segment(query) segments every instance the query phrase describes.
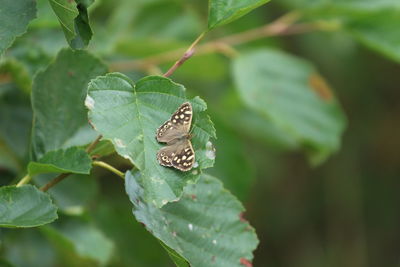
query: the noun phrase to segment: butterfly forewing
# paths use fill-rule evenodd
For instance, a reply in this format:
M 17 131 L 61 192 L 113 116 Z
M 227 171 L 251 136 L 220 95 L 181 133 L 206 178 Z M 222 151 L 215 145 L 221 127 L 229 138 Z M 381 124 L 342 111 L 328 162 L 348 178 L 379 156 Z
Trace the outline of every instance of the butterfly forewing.
M 177 168 L 182 171 L 187 171 L 191 169 L 195 161 L 195 153 L 189 139 L 189 134 L 193 113 L 191 104 L 188 102 L 184 102 L 177 110 L 168 121 L 167 121 L 157 129 L 156 136 L 157 141 L 167 143 L 167 146 L 159 150 L 157 154 L 157 158 L 160 164 L 164 166 Z
M 169 120 L 168 120 L 157 129 L 156 137 L 157 141 L 162 142 L 169 143 L 175 139 L 180 138 L 188 134 L 190 129 L 192 118 L 193 113 L 191 104 L 188 102 L 183 103 L 171 117 Z

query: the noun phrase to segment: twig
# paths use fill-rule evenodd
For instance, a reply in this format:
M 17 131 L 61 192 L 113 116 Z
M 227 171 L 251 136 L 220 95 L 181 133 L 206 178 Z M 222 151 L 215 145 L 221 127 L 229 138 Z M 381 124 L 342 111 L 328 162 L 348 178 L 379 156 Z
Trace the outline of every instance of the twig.
M 189 47 L 181 57 L 178 61 L 176 61 L 172 67 L 162 76 L 167 77 L 168 77 L 173 74 L 174 71 L 178 68 L 187 60 L 193 55 L 195 51 L 195 47 L 203 38 L 206 32 L 201 33 L 199 36 Z
M 86 148 L 86 152 L 89 154 L 91 154 L 89 153 L 93 151 L 93 150 L 100 141 L 102 137 L 102 135 L 100 135 Z
M 118 170 L 112 166 L 102 161 L 93 161 L 93 163 L 91 163 L 95 166 L 98 166 L 106 169 L 114 173 L 123 179 L 124 179 L 124 173 Z
M 72 173 L 64 173 L 59 175 L 46 184 L 39 189 L 44 192 L 45 192 L 49 189 L 63 180 L 68 177 Z
M 40 188 L 41 191 L 45 192 L 50 188 L 57 184 L 73 173 L 62 173 Z M 93 151 L 93 150 L 99 142 L 102 137 L 102 135 L 99 135 L 86 149 L 86 151 L 88 154 Z
M 293 24 L 300 18 L 300 14 L 296 12 L 291 12 L 279 18 L 271 23 L 258 28 L 219 38 L 197 46 L 196 51 L 196 55 L 217 52 L 221 52 L 229 56 L 234 56 L 235 54 L 232 46 L 268 37 L 302 33 L 322 28 L 317 24 L 313 23 Z M 149 65 L 159 65 L 159 64 L 171 61 L 179 57 L 181 57 L 171 68 L 165 75 L 170 75 L 169 71 L 173 68 L 172 72 L 184 62 L 188 52 L 200 41 L 203 36 L 200 35 L 199 37 L 186 51 L 182 48 L 165 52 L 145 58 L 137 60 L 121 61 L 108 64 L 113 71 L 125 71 L 134 69 L 141 70 L 146 70 Z

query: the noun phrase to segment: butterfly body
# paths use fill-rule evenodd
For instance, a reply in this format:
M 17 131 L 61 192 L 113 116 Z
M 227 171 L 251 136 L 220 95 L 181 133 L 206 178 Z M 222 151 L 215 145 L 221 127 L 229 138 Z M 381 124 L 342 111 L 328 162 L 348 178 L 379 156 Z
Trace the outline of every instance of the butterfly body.
M 157 129 L 156 138 L 158 142 L 166 143 L 167 145 L 159 150 L 157 154 L 157 159 L 162 166 L 173 167 L 182 171 L 187 171 L 191 169 L 195 161 L 195 154 L 192 145 L 190 141 L 191 135 L 189 132 L 193 115 L 192 107 L 189 102 L 184 102 L 177 110 L 168 120 Z

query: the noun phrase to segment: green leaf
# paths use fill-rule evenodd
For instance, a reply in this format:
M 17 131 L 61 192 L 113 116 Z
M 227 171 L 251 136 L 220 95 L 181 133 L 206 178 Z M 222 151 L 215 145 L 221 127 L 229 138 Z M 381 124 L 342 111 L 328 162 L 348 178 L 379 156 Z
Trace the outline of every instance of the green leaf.
M 322 26 L 321 21 L 330 22 L 326 24 L 329 28 L 329 23 L 333 23 L 337 29 L 343 29 L 351 34 L 359 41 L 368 47 L 387 56 L 387 57 L 400 62 L 400 38 L 398 32 L 398 26 L 400 23 L 400 1 L 394 0 L 377 1 L 373 0 L 350 0 L 328 1 L 295 0 L 284 0 L 288 5 L 301 8 L 304 15 L 307 20 L 315 20 Z
M 94 260 L 104 266 L 111 258 L 114 246 L 112 242 L 96 227 L 90 223 L 77 218 L 66 218 L 56 224 L 54 224 L 41 228 L 46 235 L 54 242 L 66 250 L 71 250 L 84 259 Z
M 32 0 L 5 0 L 1 2 L 0 13 L 0 57 L 6 49 L 11 46 L 16 37 L 21 35 L 25 32 L 30 21 L 36 17 L 36 1 Z
M 28 154 L 29 141 L 32 117 L 32 112 L 27 105 L 7 103 L 2 101 L 0 103 L 0 139 L 5 141 L 3 142 L 17 155 L 20 160 L 24 158 Z
M 83 48 L 87 46 L 92 36 L 92 32 L 89 23 L 88 13 L 87 8 L 92 4 L 93 0 L 78 0 L 74 1 L 64 0 L 49 0 L 51 6 L 58 19 L 63 30 L 66 38 L 71 48 L 78 49 Z
M 84 99 L 86 94 L 88 81 L 96 76 L 104 74 L 107 70 L 106 66 L 99 60 L 85 51 L 73 51 L 69 49 L 65 49 L 60 51 L 54 62 L 48 66 L 48 68 L 38 74 L 34 80 L 32 90 L 32 106 L 34 113 L 34 118 L 32 138 L 32 149 L 34 161 L 40 158 L 47 152 L 78 145 L 83 145 L 88 143 L 95 139 L 96 135 L 95 131 L 89 128 L 87 117 L 87 112 L 84 106 Z
M 43 225 L 51 222 L 57 219 L 57 207 L 52 202 L 48 194 L 40 191 L 35 187 L 31 185 L 25 185 L 20 187 L 10 186 L 5 186 L 0 188 L 0 212 L 0 227 L 33 227 Z
M 178 267 L 190 267 L 190 265 L 187 261 L 186 259 L 185 259 L 177 253 L 172 249 L 170 248 L 162 242 L 160 241 L 161 246 L 166 250 L 171 259 L 175 264 Z
M 400 23 L 400 9 L 395 10 L 384 10 L 376 12 L 367 13 L 344 24 L 344 27 L 362 43 L 374 50 L 383 54 L 389 58 L 400 62 L 400 36 L 398 30 Z
M 2 231 L 2 254 L 14 267 L 21 266 L 26 266 L 27 262 L 31 266 L 57 266 L 56 259 L 57 255 L 54 249 L 45 237 L 39 232 L 37 228 L 30 228 L 16 231 Z M 7 265 L 3 266 L 1 261 L 0 266 L 7 267 Z
M 239 267 L 244 260 L 251 261 L 253 257 L 252 252 L 258 244 L 258 240 L 253 228 L 242 217 L 244 208 L 236 198 L 223 188 L 222 184 L 216 178 L 203 174 L 197 184 L 192 184 L 185 187 L 184 194 L 178 202 L 170 203 L 159 209 L 151 203 L 146 203 L 143 198 L 144 191 L 138 182 L 142 179 L 139 171 L 134 174 L 127 172 L 125 177 L 127 193 L 134 206 L 133 212 L 137 220 L 143 224 L 157 238 L 175 252 L 175 262 L 179 261 L 179 266 L 184 266 L 183 259 L 187 260 L 191 266 L 216 266 Z
M 229 23 L 245 15 L 254 9 L 270 1 L 268 0 L 209 0 L 209 5 L 208 28 L 211 29 Z
M 310 63 L 279 51 L 265 49 L 244 54 L 235 60 L 233 68 L 233 74 L 238 91 L 241 97 L 246 105 L 289 134 L 296 142 L 301 144 L 310 154 L 310 158 L 313 163 L 318 163 L 325 159 L 328 155 L 339 148 L 341 135 L 345 126 L 345 118 L 332 92 Z
M 30 162 L 28 166 L 28 173 L 32 176 L 37 174 L 46 173 L 67 173 L 88 174 L 90 173 L 91 165 L 92 161 L 88 154 L 82 148 L 72 147 L 65 150 L 62 149 L 48 152 L 41 158 L 36 162 Z
M 119 154 L 128 159 L 143 173 L 143 185 L 145 189 L 145 200 L 154 202 L 159 207 L 171 201 L 177 201 L 181 195 L 183 187 L 189 182 L 195 181 L 199 176 L 201 169 L 213 166 L 214 158 L 210 138 L 215 138 L 215 130 L 208 116 L 202 111 L 206 110 L 206 103 L 198 97 L 191 100 L 194 112 L 192 127 L 193 136 L 192 143 L 195 150 L 198 166 L 189 172 L 182 172 L 174 169 L 161 166 L 156 159 L 157 152 L 163 145 L 158 143 L 155 138 L 156 129 L 169 118 L 183 102 L 188 101 L 185 96 L 185 88 L 167 78 L 156 76 L 147 77 L 138 81 L 136 85 L 125 76 L 117 72 L 93 79 L 89 85 L 88 94 L 85 104 L 89 109 L 89 118 L 96 129 L 102 134 L 104 139 L 110 140 Z

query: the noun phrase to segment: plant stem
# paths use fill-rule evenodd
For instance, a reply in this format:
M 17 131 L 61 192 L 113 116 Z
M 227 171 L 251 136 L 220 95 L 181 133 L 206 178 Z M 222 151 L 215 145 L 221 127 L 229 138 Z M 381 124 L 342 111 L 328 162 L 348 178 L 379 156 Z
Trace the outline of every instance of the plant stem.
M 86 151 L 88 154 L 93 151 L 93 150 L 100 141 L 102 137 L 102 135 L 99 135 L 86 149 Z
M 162 76 L 167 77 L 168 77 L 173 74 L 174 71 L 182 65 L 187 60 L 194 54 L 195 50 L 195 46 L 202 40 L 206 33 L 207 32 L 202 32 L 198 37 L 189 47 L 184 53 L 179 60 L 177 60 L 171 68 Z
M 41 191 L 45 192 L 50 188 L 57 184 L 73 173 L 64 173 L 59 175 L 54 178 L 49 182 L 40 188 Z M 87 154 L 88 153 L 92 152 L 101 139 L 103 135 L 99 135 L 86 149 Z M 19 184 L 23 181 L 21 180 L 18 184 Z
M 46 184 L 39 189 L 44 192 L 45 192 L 50 188 L 57 184 L 66 178 L 70 175 L 72 174 L 70 173 L 64 173 L 59 175 Z
M 32 178 L 28 173 L 27 175 L 26 175 L 17 183 L 16 187 L 19 187 L 25 184 L 29 183 Z
M 241 44 L 271 36 L 278 36 L 303 33 L 321 29 L 324 30 L 318 23 L 310 23 L 294 24 L 300 17 L 299 12 L 291 12 L 282 16 L 271 23 L 260 27 L 235 34 L 216 39 L 197 46 L 196 50 L 196 54 L 205 54 L 219 52 L 229 56 L 230 57 L 236 55 L 235 51 L 232 46 Z M 150 66 L 156 66 L 162 63 L 168 62 L 180 57 L 180 58 L 163 76 L 169 76 L 185 61 L 193 55 L 193 49 L 203 37 L 205 33 L 204 33 L 198 37 L 186 51 L 181 48 L 165 52 L 142 59 L 125 61 L 114 62 L 109 64 L 110 68 L 114 71 L 141 70 L 146 70 Z
M 91 163 L 95 166 L 98 166 L 106 169 L 114 173 L 123 179 L 124 179 L 124 173 L 115 168 L 107 163 L 106 163 L 102 161 L 93 161 L 93 163 Z

